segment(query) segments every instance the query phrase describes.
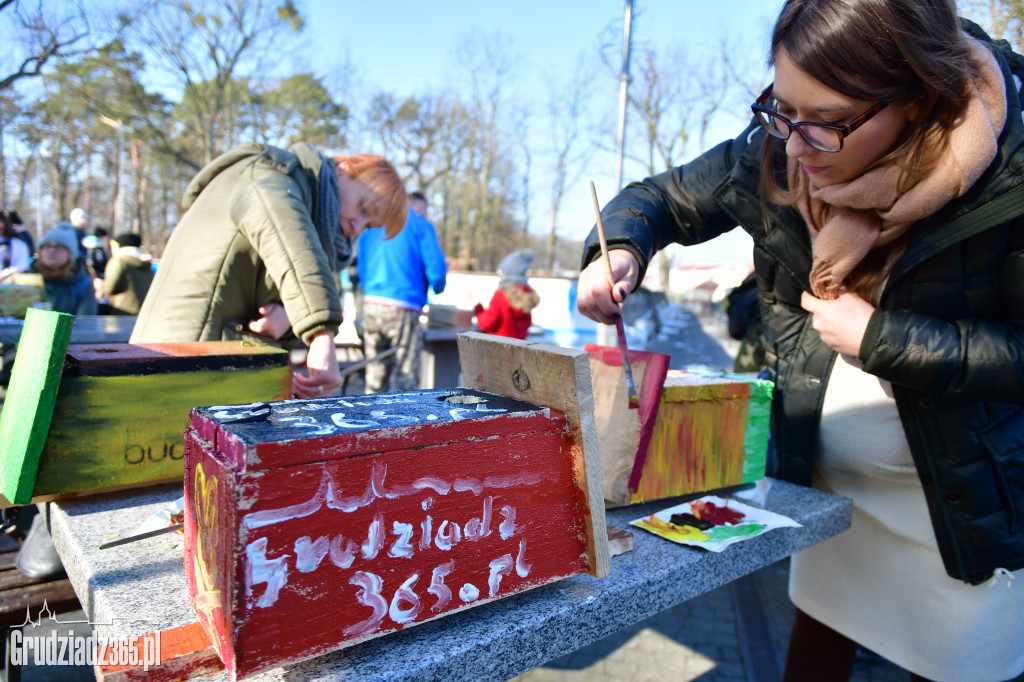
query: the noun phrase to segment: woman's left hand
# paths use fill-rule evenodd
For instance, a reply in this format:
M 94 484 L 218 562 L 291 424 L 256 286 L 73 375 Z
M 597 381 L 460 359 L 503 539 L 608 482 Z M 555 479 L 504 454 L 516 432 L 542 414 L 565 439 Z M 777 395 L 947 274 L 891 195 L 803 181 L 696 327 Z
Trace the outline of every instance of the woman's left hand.
M 843 290 L 835 300 L 822 300 L 805 291 L 802 295 L 801 306 L 812 315 L 812 326 L 820 335 L 823 341 L 833 350 L 846 355 L 857 357 L 870 319 L 875 309 L 870 303 L 853 293 Z
M 259 307 L 260 318 L 250 321 L 248 325 L 251 332 L 275 339 L 279 339 L 290 330 L 291 326 L 286 311 L 280 303 L 272 302 Z

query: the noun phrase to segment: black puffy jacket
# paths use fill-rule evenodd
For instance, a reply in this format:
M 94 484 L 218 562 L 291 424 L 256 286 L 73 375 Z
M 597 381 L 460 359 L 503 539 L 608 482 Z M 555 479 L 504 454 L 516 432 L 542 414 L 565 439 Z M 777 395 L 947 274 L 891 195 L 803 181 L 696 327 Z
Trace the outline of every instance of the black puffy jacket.
M 1014 72 L 1024 75 L 1024 60 L 1001 44 L 992 46 L 1007 81 L 1008 113 L 996 159 L 970 191 L 915 228 L 912 243 L 888 280 L 879 306 L 871 319 L 858 355 L 866 371 L 892 383 L 897 407 L 924 490 L 947 574 L 974 585 L 986 581 L 998 567 L 1014 570 L 1024 567 L 1024 126 Z M 754 238 L 754 262 L 762 296 L 768 367 L 776 386 L 772 409 L 778 478 L 810 485 L 824 391 L 837 355 L 821 341 L 800 304 L 801 292 L 810 290 L 811 247 L 805 224 L 791 208 L 768 207 L 772 230 L 765 230 L 759 192 L 760 152 L 767 136 L 754 123 L 738 138 L 718 146 L 694 161 L 627 187 L 601 211 L 609 247 L 633 251 L 645 271 L 655 251 L 671 243 L 697 244 L 741 225 Z M 584 265 L 598 256 L 600 247 L 592 231 L 584 250 Z

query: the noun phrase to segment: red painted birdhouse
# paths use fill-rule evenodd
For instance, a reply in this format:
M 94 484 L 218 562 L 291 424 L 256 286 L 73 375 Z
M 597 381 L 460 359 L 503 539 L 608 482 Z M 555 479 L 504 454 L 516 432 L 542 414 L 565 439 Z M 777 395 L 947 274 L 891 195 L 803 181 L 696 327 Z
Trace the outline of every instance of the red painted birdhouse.
M 186 564 L 191 600 L 229 672 L 236 678 L 327 652 L 589 570 L 587 535 L 588 498 L 578 488 L 573 439 L 562 412 L 482 391 L 456 389 L 193 409 L 186 437 Z

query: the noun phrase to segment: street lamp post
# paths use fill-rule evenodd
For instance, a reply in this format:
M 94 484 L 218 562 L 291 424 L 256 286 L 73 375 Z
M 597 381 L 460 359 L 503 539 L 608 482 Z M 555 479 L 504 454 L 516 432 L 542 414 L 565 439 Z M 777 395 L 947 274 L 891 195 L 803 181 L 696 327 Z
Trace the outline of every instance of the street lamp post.
M 99 118 L 101 122 L 116 129 L 118 134 L 117 151 L 117 167 L 115 177 L 116 184 L 112 233 L 115 234 L 119 233 L 123 214 L 123 131 L 124 126 L 122 121 L 112 119 L 101 114 Z
M 622 66 L 619 78 L 620 83 L 616 151 L 615 182 L 615 191 L 618 192 L 622 187 L 623 166 L 625 142 L 626 122 L 628 103 L 628 87 L 630 80 L 631 28 L 633 9 L 633 0 L 625 0 L 625 9 L 622 54 Z
M 49 157 L 49 153 L 45 146 L 41 145 L 37 151 L 36 198 L 37 207 L 36 222 L 36 242 L 38 243 L 43 234 L 43 170 L 44 160 Z
M 617 130 L 615 174 L 615 191 L 618 192 L 622 187 L 627 112 L 628 106 L 628 88 L 630 80 L 631 31 L 633 9 L 633 0 L 625 0 L 625 9 L 623 29 L 622 60 L 622 65 L 619 77 L 618 123 Z M 607 346 L 618 346 L 618 340 L 615 328 L 609 325 L 597 325 L 596 344 Z

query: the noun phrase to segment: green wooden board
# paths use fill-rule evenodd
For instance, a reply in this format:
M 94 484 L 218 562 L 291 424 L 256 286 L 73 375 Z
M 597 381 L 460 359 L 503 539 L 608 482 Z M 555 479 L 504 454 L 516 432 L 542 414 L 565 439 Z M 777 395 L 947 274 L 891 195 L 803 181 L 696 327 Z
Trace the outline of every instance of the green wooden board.
M 8 501 L 14 504 L 28 504 L 31 500 L 41 454 L 50 425 L 65 355 L 74 319 L 70 314 L 34 309 L 28 309 L 26 316 L 0 420 L 0 490 Z

